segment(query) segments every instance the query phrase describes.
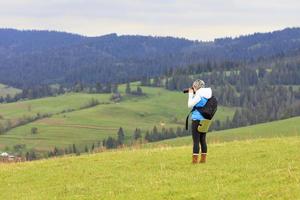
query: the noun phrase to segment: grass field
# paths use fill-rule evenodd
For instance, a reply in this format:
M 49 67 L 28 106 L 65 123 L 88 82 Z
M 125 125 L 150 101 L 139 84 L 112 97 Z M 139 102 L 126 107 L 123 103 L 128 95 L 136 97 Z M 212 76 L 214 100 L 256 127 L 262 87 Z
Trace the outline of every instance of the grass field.
M 22 92 L 21 91 L 20 89 L 15 88 L 5 85 L 4 85 L 0 83 L 0 97 L 7 97 L 5 96 L 10 95 L 12 97 L 18 93 Z
M 244 141 L 238 141 L 214 144 L 210 145 L 207 164 L 191 165 L 191 146 L 160 148 L 121 150 L 77 157 L 70 157 L 15 164 L 0 164 L 0 199 L 29 199 L 33 200 L 72 199 L 107 199 L 112 200 L 127 199 L 175 199 L 268 199 L 300 199 L 300 156 L 299 152 L 300 142 L 300 137 L 288 137 L 284 138 L 263 139 Z
M 14 120 L 24 116 L 34 116 L 38 113 L 42 114 L 47 113 L 52 113 L 52 114 L 60 112 L 64 110 L 74 109 L 78 109 L 86 104 L 90 100 L 93 98 L 98 100 L 101 102 L 109 102 L 110 94 L 95 94 L 73 93 L 67 93 L 69 94 L 62 95 L 55 97 L 49 97 L 38 99 L 33 100 L 21 101 L 13 103 L 4 104 L 0 104 L 0 113 L 4 119 L 9 119 Z
M 208 132 L 207 137 L 208 143 L 216 143 L 229 141 L 254 139 L 280 137 L 278 138 L 289 136 L 300 136 L 300 117 L 295 117 L 293 118 L 266 123 L 259 124 L 240 128 L 224 130 L 225 131 Z M 186 136 L 188 137 L 184 137 L 172 139 L 151 143 L 146 144 L 146 146 L 176 146 L 189 145 L 193 142 L 191 136 Z
M 18 119 L 19 117 L 36 115 L 38 113 L 55 113 L 70 109 L 77 109 L 93 98 L 97 99 L 101 102 L 110 102 L 110 104 L 102 104 L 95 107 L 52 116 L 52 117 L 39 120 L 29 124 L 12 129 L 6 135 L 0 135 L 0 149 L 18 144 L 26 144 L 27 149 L 34 148 L 41 151 L 52 149 L 56 146 L 59 147 L 65 147 L 74 143 L 82 147 L 86 144 L 90 145 L 109 136 L 116 136 L 119 127 L 123 127 L 127 138 L 131 136 L 136 128 L 140 128 L 144 132 L 151 129 L 156 125 L 159 129 L 163 127 L 184 127 L 185 118 L 189 110 L 186 104 L 187 96 L 179 92 L 173 92 L 160 88 L 142 87 L 143 91 L 146 95 L 142 97 L 131 96 L 125 95 L 125 86 L 123 85 L 118 88 L 125 99 L 119 103 L 113 103 L 109 101 L 110 94 L 68 94 L 60 96 L 0 105 L 0 113 L 4 119 Z M 232 117 L 234 113 L 234 108 L 220 107 L 217 113 L 216 119 L 224 120 L 228 117 Z M 32 135 L 31 130 L 32 126 L 38 128 L 38 134 Z M 134 90 L 138 83 L 131 84 L 132 90 Z

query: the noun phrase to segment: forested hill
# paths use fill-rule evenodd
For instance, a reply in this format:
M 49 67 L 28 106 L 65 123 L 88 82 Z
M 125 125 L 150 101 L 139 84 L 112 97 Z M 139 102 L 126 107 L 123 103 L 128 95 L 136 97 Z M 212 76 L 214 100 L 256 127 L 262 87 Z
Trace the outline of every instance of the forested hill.
M 235 61 L 248 61 L 275 56 L 294 54 L 300 54 L 300 28 L 289 28 L 281 31 L 277 31 L 269 33 L 258 33 L 251 35 L 234 38 L 223 38 L 208 42 L 193 41 L 180 38 L 166 37 L 136 36 L 120 36 L 113 34 L 97 37 L 88 37 L 67 33 L 51 31 L 20 31 L 12 29 L 0 29 L 0 82 L 17 87 L 22 87 L 40 84 L 58 83 L 69 84 L 79 81 L 86 83 L 104 82 L 122 82 L 139 79 L 145 76 L 153 76 L 160 75 L 165 72 L 167 68 L 184 66 L 197 63 L 207 62 L 207 60 L 218 61 L 228 60 Z

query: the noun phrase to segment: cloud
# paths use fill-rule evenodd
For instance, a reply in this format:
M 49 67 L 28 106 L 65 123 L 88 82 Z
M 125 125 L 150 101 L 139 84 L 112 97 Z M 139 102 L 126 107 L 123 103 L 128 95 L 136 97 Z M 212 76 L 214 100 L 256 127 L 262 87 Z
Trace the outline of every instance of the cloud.
M 24 29 L 47 29 L 74 32 L 86 35 L 100 35 L 113 32 L 124 34 L 163 35 L 168 35 L 198 39 L 208 40 L 217 37 L 242 34 L 261 31 L 269 31 L 282 28 L 289 26 L 298 26 L 300 2 L 293 0 L 253 0 L 249 1 L 243 0 L 140 0 L 52 0 L 45 1 L 35 0 L 11 0 L 9 1 L 0 2 L 0 27 L 12 27 Z

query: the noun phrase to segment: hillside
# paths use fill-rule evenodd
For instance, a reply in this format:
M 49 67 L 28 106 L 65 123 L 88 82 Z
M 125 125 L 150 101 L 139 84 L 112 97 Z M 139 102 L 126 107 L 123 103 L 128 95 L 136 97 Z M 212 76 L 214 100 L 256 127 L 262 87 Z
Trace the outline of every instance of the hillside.
M 152 77 L 162 75 L 168 68 L 186 66 L 191 64 L 206 63 L 209 59 L 215 62 L 224 60 L 239 61 L 248 61 L 255 60 L 259 58 L 266 58 L 275 57 L 279 55 L 299 55 L 300 43 L 300 28 L 288 28 L 283 30 L 266 33 L 257 33 L 236 38 L 222 38 L 209 42 L 205 42 L 193 41 L 181 38 L 165 37 L 135 36 L 111 34 L 97 37 L 86 37 L 73 34 L 50 31 L 20 31 L 12 29 L 0 29 L 0 82 L 17 87 L 23 87 L 41 84 L 61 83 L 62 84 L 73 84 L 78 81 L 89 83 L 102 82 L 100 83 L 122 82 L 141 79 L 143 77 L 148 76 Z
M 60 199 L 157 199 L 290 199 L 300 199 L 300 184 L 299 180 L 300 174 L 300 161 L 299 152 L 300 140 L 299 136 L 283 138 L 263 139 L 248 141 L 237 141 L 210 145 L 210 150 L 207 164 L 191 165 L 191 146 L 163 148 L 123 150 L 76 157 L 70 157 L 15 164 L 0 164 L 0 199 L 31 199 L 35 200 Z
M 85 145 L 91 145 L 110 136 L 116 137 L 118 129 L 122 127 L 125 132 L 126 139 L 131 138 L 136 128 L 140 128 L 143 134 L 148 130 L 152 130 L 155 125 L 159 129 L 164 128 L 171 128 L 184 127 L 185 118 L 189 110 L 186 105 L 187 96 L 179 92 L 172 92 L 162 88 L 142 87 L 143 92 L 147 95 L 139 97 L 131 95 L 125 95 L 125 84 L 118 88 L 124 98 L 120 103 L 115 103 L 109 100 L 111 94 L 88 94 L 78 93 L 25 101 L 0 105 L 0 113 L 2 116 L 2 123 L 9 119 L 13 122 L 25 116 L 35 116 L 39 113 L 44 114 L 50 113 L 55 114 L 50 117 L 44 118 L 13 129 L 0 136 L 0 149 L 4 149 L 9 146 L 11 151 L 13 151 L 12 147 L 18 144 L 26 144 L 26 151 L 33 148 L 42 151 L 53 149 L 55 146 L 60 147 L 67 147 L 70 145 L 75 144 L 83 149 Z M 221 107 L 217 113 L 216 119 L 223 121 L 228 117 L 231 118 L 234 113 L 234 108 Z M 92 99 L 98 99 L 100 104 L 91 108 L 79 109 Z M 31 134 L 32 127 L 38 128 L 38 134 Z M 133 82 L 132 89 L 138 84 Z
M 208 143 L 217 143 L 230 141 L 243 140 L 248 140 L 264 138 L 282 138 L 284 141 L 284 137 L 289 136 L 300 136 L 300 117 L 295 117 L 293 118 L 265 123 L 244 127 L 219 131 L 212 132 L 208 133 L 207 137 Z M 185 137 L 166 140 L 154 143 L 150 143 L 145 146 L 174 146 L 191 145 L 192 141 L 191 136 Z
M 14 96 L 16 94 L 21 92 L 21 90 L 16 88 L 11 87 L 6 85 L 4 85 L 0 83 L 0 97 L 6 97 L 7 95 Z

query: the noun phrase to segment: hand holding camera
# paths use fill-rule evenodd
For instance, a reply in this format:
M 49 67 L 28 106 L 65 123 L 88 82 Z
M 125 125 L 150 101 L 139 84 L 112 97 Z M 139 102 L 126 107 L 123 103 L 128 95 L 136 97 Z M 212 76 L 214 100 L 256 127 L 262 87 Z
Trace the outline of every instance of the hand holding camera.
M 195 91 L 193 87 L 189 88 L 187 88 L 183 90 L 183 93 L 194 93 L 195 95 Z

